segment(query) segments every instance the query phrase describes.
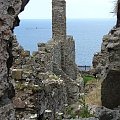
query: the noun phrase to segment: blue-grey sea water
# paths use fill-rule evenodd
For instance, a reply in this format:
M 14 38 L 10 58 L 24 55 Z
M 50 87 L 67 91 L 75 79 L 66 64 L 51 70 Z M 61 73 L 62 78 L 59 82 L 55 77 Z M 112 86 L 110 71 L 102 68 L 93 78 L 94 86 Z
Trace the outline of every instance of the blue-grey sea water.
M 100 51 L 102 40 L 103 35 L 107 34 L 111 28 L 115 25 L 115 19 L 68 19 L 67 22 L 67 34 L 73 36 L 75 40 L 75 42 L 76 48 L 75 46 L 76 52 L 76 63 L 79 65 L 92 65 L 92 60 L 93 56 L 95 53 Z M 52 29 L 52 24 L 51 20 L 21 20 L 20 25 L 20 26 L 15 28 L 14 33 L 15 33 L 20 44 L 21 45 L 23 46 L 25 50 L 30 50 L 32 54 L 32 51 L 36 51 L 37 49 L 37 43 L 40 42 L 46 42 L 51 39 Z

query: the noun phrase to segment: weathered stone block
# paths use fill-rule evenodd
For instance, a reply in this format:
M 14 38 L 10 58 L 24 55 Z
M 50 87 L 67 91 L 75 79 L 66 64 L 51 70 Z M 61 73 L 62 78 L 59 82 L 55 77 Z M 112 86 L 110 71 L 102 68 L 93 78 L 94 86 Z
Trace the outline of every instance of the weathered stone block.
M 117 107 L 120 106 L 120 71 L 115 70 L 111 70 L 107 75 L 107 76 L 103 82 L 102 85 L 101 91 L 102 99 L 101 97 L 102 103 L 102 105 L 108 108 L 112 109 Z
M 22 75 L 23 71 L 22 69 L 13 69 L 12 72 L 12 78 L 16 80 L 18 80 L 22 79 Z
M 14 107 L 18 109 L 21 109 L 26 107 L 26 106 L 25 102 L 20 99 L 21 98 L 17 98 L 13 100 Z

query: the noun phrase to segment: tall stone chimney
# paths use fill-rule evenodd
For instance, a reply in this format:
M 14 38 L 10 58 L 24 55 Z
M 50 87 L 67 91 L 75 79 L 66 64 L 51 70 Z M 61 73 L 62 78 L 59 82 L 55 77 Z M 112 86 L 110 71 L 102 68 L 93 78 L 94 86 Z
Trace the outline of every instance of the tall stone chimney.
M 53 40 L 58 41 L 62 42 L 61 43 L 61 67 L 63 70 L 64 71 L 66 67 L 64 66 L 66 66 L 65 63 L 65 53 L 66 49 L 65 51 L 66 41 L 66 1 L 64 0 L 52 0 L 52 36 Z
M 66 38 L 66 4 L 65 0 L 52 0 L 52 38 L 55 40 L 60 40 L 64 41 Z

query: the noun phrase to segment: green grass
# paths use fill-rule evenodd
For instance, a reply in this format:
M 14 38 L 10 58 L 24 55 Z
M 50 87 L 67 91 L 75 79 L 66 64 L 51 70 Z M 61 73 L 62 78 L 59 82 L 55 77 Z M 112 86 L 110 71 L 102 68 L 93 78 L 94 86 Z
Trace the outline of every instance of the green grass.
M 97 79 L 93 76 L 91 75 L 82 75 L 83 79 L 85 84 L 90 81 L 95 80 Z

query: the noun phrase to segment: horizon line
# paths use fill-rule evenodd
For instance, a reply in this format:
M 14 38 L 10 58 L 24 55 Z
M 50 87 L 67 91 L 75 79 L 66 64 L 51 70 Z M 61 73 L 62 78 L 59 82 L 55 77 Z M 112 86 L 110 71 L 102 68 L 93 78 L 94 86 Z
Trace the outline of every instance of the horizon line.
M 21 20 L 52 20 L 52 18 L 18 18 Z M 115 17 L 112 17 L 108 18 L 66 18 L 66 20 L 69 19 L 117 19 Z

